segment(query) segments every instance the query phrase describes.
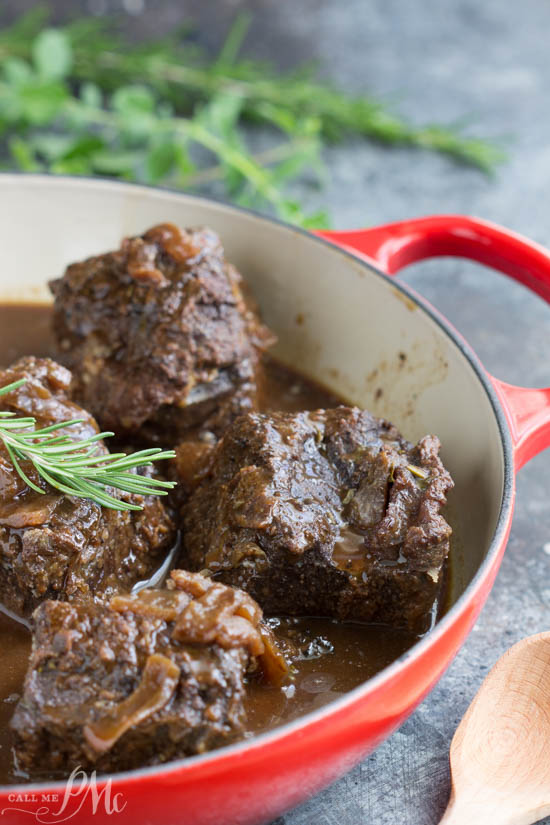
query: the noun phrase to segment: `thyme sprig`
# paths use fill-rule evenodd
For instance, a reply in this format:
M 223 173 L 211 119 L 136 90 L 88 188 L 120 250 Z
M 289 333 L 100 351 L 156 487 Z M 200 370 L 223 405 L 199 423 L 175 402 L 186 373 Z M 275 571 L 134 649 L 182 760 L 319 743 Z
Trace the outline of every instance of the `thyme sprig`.
M 164 451 L 158 448 L 150 448 L 128 455 L 124 453 L 105 454 L 98 451 L 98 442 L 115 434 L 111 432 L 103 432 L 82 440 L 75 440 L 63 432 L 73 425 L 83 423 L 84 419 L 72 419 L 36 430 L 36 420 L 32 417 L 18 417 L 14 412 L 0 411 L 0 438 L 17 473 L 30 488 L 42 495 L 46 492 L 31 479 L 21 465 L 22 460 L 30 462 L 40 477 L 52 487 L 68 495 L 92 500 L 101 506 L 116 510 L 142 510 L 142 506 L 117 498 L 108 491 L 116 489 L 141 496 L 165 495 L 176 483 L 139 475 L 131 471 L 151 464 L 155 461 L 176 457 L 174 451 Z M 0 397 L 19 388 L 25 383 L 25 378 L 0 388 Z
M 390 145 L 406 145 L 440 152 L 490 173 L 504 156 L 498 147 L 443 125 L 413 126 L 370 96 L 351 96 L 317 80 L 309 67 L 282 73 L 265 64 L 239 56 L 250 19 L 238 17 L 216 59 L 194 45 L 188 31 L 170 38 L 134 44 L 121 37 L 112 21 L 84 18 L 59 28 L 47 28 L 48 11 L 37 7 L 0 33 L 0 147 L 9 158 L 8 165 L 24 170 L 72 174 L 98 174 L 198 191 L 221 183 L 222 194 L 243 205 L 270 209 L 288 221 L 307 226 L 327 225 L 326 213 L 307 214 L 288 192 L 288 185 L 307 172 L 319 183 L 323 180 L 322 152 L 325 144 L 357 136 Z M 250 138 L 260 126 L 262 148 L 257 152 Z

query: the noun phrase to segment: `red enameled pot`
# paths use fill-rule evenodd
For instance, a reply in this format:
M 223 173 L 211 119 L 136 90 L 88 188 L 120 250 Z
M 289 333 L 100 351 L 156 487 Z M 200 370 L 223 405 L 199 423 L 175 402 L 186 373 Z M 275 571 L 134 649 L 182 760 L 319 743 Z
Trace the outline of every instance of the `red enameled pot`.
M 166 191 L 105 181 L 0 174 L 0 230 L 4 263 L 0 281 L 0 300 L 42 300 L 48 295 L 43 284 L 72 260 L 113 247 L 123 235 L 138 232 L 156 222 L 171 220 L 181 225 L 209 224 L 220 233 L 228 255 L 250 282 L 267 321 L 280 336 L 279 355 L 353 401 L 391 419 L 412 439 L 431 431 L 441 436 L 444 460 L 457 482 L 450 505 L 457 537 L 453 553 L 452 607 L 434 629 L 395 663 L 342 698 L 294 722 L 247 741 L 201 756 L 97 780 L 96 787 L 74 785 L 68 797 L 65 783 L 0 788 L 0 820 L 12 824 L 74 822 L 80 825 L 250 825 L 271 820 L 344 774 L 401 724 L 439 679 L 471 629 L 490 591 L 507 541 L 513 513 L 515 471 L 550 443 L 550 390 L 515 388 L 488 375 L 467 343 L 440 314 L 405 285 L 388 277 L 409 263 L 434 256 L 462 256 L 496 268 L 550 301 L 550 254 L 540 246 L 485 221 L 459 216 L 427 217 L 360 231 L 307 233 L 233 207 Z

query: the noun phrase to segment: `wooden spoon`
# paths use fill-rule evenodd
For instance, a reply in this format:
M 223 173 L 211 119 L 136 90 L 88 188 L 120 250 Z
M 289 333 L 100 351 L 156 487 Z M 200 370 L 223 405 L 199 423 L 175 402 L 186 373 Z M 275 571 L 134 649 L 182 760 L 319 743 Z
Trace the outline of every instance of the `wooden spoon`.
M 528 638 L 514 645 L 492 668 L 461 722 L 451 743 L 450 756 L 452 780 L 451 798 L 440 825 L 530 825 L 550 814 L 550 631 Z

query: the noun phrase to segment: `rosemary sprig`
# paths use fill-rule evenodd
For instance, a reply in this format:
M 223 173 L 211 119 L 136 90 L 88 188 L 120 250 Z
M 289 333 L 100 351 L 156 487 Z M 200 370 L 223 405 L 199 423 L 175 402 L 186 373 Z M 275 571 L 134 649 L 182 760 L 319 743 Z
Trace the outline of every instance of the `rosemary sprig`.
M 139 475 L 131 471 L 159 460 L 174 458 L 176 452 L 150 448 L 128 455 L 124 453 L 101 454 L 97 452 L 98 442 L 113 436 L 114 432 L 103 432 L 82 440 L 75 440 L 62 432 L 73 425 L 82 423 L 85 419 L 73 419 L 39 429 L 35 429 L 36 421 L 31 417 L 17 417 L 15 412 L 0 411 L 0 437 L 18 474 L 31 489 L 42 495 L 46 492 L 31 479 L 21 466 L 21 461 L 29 461 L 40 477 L 52 487 L 68 495 L 92 500 L 101 506 L 116 510 L 142 510 L 142 506 L 119 499 L 109 493 L 110 488 L 143 496 L 154 495 L 165 495 L 176 483 Z M 0 397 L 19 388 L 25 383 L 25 378 L 0 388 Z
M 202 191 L 205 186 L 222 185 L 222 193 L 240 204 L 271 209 L 285 219 L 306 226 L 327 225 L 326 213 L 307 214 L 287 193 L 287 185 L 308 170 L 321 182 L 323 175 L 322 151 L 325 144 L 351 137 L 365 138 L 389 145 L 406 145 L 440 152 L 490 173 L 504 155 L 493 145 L 441 125 L 413 126 L 367 95 L 353 97 L 316 80 L 309 69 L 280 73 L 265 64 L 239 57 L 249 20 L 238 16 L 219 55 L 214 60 L 189 40 L 189 33 L 133 45 L 121 37 L 111 21 L 83 18 L 61 28 L 46 28 L 48 10 L 36 8 L 0 33 L 0 146 L 9 157 L 9 164 L 22 170 L 74 174 L 99 174 Z M 261 127 L 266 146 L 257 152 L 250 147 L 250 133 L 241 129 L 246 123 Z

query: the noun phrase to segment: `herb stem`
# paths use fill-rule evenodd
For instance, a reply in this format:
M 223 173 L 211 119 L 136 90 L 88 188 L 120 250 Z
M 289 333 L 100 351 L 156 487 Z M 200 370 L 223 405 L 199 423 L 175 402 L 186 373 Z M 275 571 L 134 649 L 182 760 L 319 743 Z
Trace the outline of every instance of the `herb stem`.
M 184 36 L 133 44 L 120 37 L 111 21 L 88 17 L 58 28 L 46 28 L 47 10 L 34 9 L 0 32 L 0 146 L 11 165 L 24 171 L 47 171 L 66 174 L 105 175 L 152 184 L 165 183 L 196 190 L 220 180 L 229 198 L 252 208 L 269 208 L 288 221 L 314 228 L 328 225 L 325 213 L 306 215 L 299 204 L 287 195 L 287 184 L 300 178 L 306 169 L 317 174 L 323 169 L 322 150 L 327 145 L 354 136 L 391 146 L 408 146 L 442 153 L 491 174 L 504 155 L 495 145 L 462 134 L 458 128 L 435 125 L 416 126 L 390 111 L 384 103 L 368 95 L 349 95 L 316 78 L 303 68 L 282 73 L 265 64 L 239 56 L 250 19 L 239 15 L 217 57 L 212 58 Z M 256 153 L 250 143 L 251 133 L 241 127 L 257 123 L 273 135 L 275 146 Z
M 251 155 L 256 164 L 263 166 L 269 166 L 293 156 L 300 141 L 292 142 L 285 141 L 280 143 L 273 147 Z M 218 181 L 224 178 L 224 166 L 220 163 L 183 177 L 180 182 L 183 187 L 194 187 Z M 302 145 L 307 148 L 305 140 Z

